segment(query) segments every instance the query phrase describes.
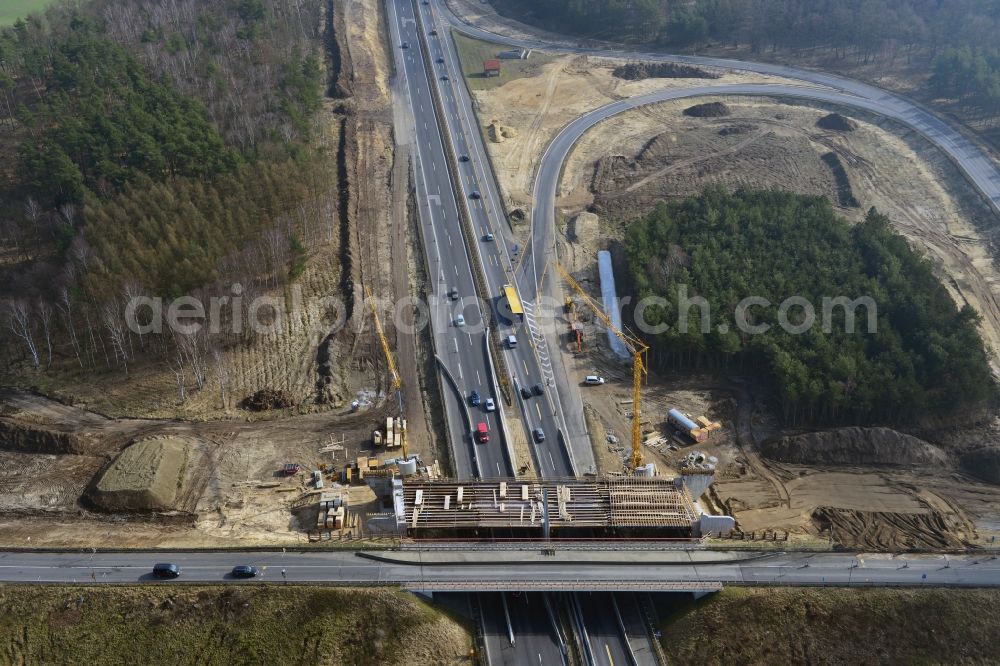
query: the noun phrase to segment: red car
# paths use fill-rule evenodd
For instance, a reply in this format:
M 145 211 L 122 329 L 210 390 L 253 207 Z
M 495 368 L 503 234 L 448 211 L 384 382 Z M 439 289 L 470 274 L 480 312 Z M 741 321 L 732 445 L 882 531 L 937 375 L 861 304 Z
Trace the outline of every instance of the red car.
M 480 422 L 477 426 L 475 433 L 475 437 L 477 442 L 481 443 L 485 443 L 489 441 L 489 433 L 487 424 L 484 422 Z

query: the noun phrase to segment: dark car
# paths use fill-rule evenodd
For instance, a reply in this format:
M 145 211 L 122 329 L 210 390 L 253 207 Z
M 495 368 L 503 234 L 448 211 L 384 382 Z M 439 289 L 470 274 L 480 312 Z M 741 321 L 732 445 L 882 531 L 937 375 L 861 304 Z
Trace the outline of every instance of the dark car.
M 459 156 L 459 161 L 462 162 L 466 162 L 470 161 L 468 155 L 463 154 Z
M 541 443 L 545 441 L 545 434 L 542 428 L 536 428 L 532 431 L 534 439 L 537 443 Z
M 480 394 L 476 391 L 472 391 L 470 395 L 470 402 L 472 406 L 479 406 L 481 402 Z
M 437 36 L 438 34 L 437 30 L 436 29 L 432 29 L 429 34 L 432 36 Z
M 523 399 L 528 399 L 532 397 L 532 395 L 531 390 L 527 387 L 521 387 L 520 392 Z
M 543 385 L 539 383 L 539 384 L 534 385 L 532 389 L 535 395 L 543 395 L 544 391 L 544 389 Z
M 457 288 L 451 288 L 447 293 L 448 298 L 451 300 L 458 300 L 459 293 Z
M 410 48 L 409 47 L 409 43 L 405 41 L 401 43 L 401 48 L 406 49 Z
M 442 77 L 441 75 L 441 80 L 446 82 L 449 81 L 450 81 L 450 79 L 447 75 L 443 75 Z
M 481 193 L 477 190 L 473 190 L 470 194 L 470 198 L 474 200 L 477 200 L 481 198 Z
M 440 57 L 436 59 L 436 63 L 440 64 L 444 64 L 445 63 L 445 59 L 442 57 Z
M 155 563 L 152 572 L 154 577 L 164 579 L 170 579 L 177 578 L 180 574 L 180 569 L 176 564 L 168 563 Z
M 231 575 L 235 578 L 253 578 L 258 575 L 258 571 L 255 567 L 248 565 L 238 565 L 232 568 Z

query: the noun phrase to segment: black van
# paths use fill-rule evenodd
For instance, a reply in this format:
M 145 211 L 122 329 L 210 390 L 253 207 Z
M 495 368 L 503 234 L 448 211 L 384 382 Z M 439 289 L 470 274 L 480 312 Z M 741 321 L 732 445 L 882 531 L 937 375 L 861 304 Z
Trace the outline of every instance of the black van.
M 180 574 L 180 569 L 176 564 L 168 563 L 158 563 L 154 565 L 152 573 L 155 578 L 170 579 L 177 578 Z

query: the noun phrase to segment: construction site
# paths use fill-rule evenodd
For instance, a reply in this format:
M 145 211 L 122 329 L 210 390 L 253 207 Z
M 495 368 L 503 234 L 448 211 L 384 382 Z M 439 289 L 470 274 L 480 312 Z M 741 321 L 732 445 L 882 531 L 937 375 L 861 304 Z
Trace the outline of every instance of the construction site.
M 595 126 L 577 142 L 562 172 L 556 207 L 556 257 L 547 275 L 561 290 L 562 311 L 554 314 L 559 354 L 583 412 L 594 461 L 579 484 L 551 485 L 529 464 L 531 447 L 516 409 L 497 396 L 520 463 L 503 499 L 499 482 L 441 481 L 456 476 L 431 334 L 401 335 L 392 316 L 395 300 L 431 293 L 421 244 L 408 147 L 392 141 L 390 58 L 383 42 L 384 19 L 377 4 L 358 0 L 336 5 L 331 19 L 339 51 L 349 58 L 336 73 L 339 98 L 328 134 L 346 176 L 333 236 L 311 254 L 301 281 L 306 296 L 335 291 L 345 296 L 347 323 L 336 332 L 294 327 L 226 352 L 200 389 L 178 404 L 175 378 L 164 368 L 139 368 L 126 377 L 109 375 L 66 391 L 57 382 L 35 391 L 13 389 L 0 396 L 0 530 L 7 545 L 173 544 L 178 546 L 288 544 L 397 535 L 393 478 L 407 490 L 428 483 L 421 510 L 406 513 L 404 537 L 426 536 L 450 521 L 461 534 L 494 529 L 542 538 L 544 506 L 552 536 L 581 531 L 616 538 L 656 532 L 640 524 L 617 532 L 609 483 L 655 481 L 669 535 L 730 532 L 694 529 L 703 513 L 734 517 L 734 534 L 779 530 L 808 545 L 824 543 L 893 549 L 981 544 L 1000 532 L 998 479 L 976 456 L 996 439 L 997 425 L 900 433 L 887 428 L 811 433 L 784 429 L 756 385 L 731 382 L 708 373 L 672 373 L 621 323 L 615 299 L 630 286 L 612 284 L 626 220 L 660 201 L 688 195 L 707 185 L 785 187 L 829 197 L 842 215 L 857 220 L 869 204 L 889 212 L 903 235 L 927 248 L 953 296 L 982 311 L 984 338 L 993 349 L 1000 347 L 995 296 L 996 272 L 983 232 L 993 216 L 947 161 L 908 130 L 861 113 L 844 115 L 840 130 L 823 128 L 831 108 L 764 97 L 700 99 L 726 105 L 726 116 L 685 115 L 695 101 L 666 102 L 619 114 Z M 470 90 L 514 235 L 520 246 L 527 247 L 532 182 L 543 149 L 570 120 L 605 103 L 662 88 L 690 86 L 698 79 L 621 78 L 616 72 L 626 61 L 533 51 L 508 60 L 498 46 L 464 37 L 475 58 L 466 69 L 480 74 L 485 59 L 501 59 L 502 75 L 479 79 Z M 716 481 L 700 493 L 673 485 L 697 465 L 713 465 Z M 715 83 L 774 83 L 786 80 L 747 72 L 711 71 Z M 330 312 L 305 312 L 310 323 L 327 322 Z M 218 401 L 223 377 L 228 377 L 227 399 Z M 573 522 L 560 524 L 560 501 Z M 799 437 L 806 445 L 776 444 Z
M 697 494 L 711 482 L 712 470 L 693 470 L 675 479 L 632 477 L 598 480 L 576 479 L 547 479 L 528 483 L 511 480 L 445 481 L 398 481 L 393 488 L 394 510 L 398 529 L 409 537 L 435 539 L 601 539 L 639 538 L 648 539 L 691 539 L 711 532 L 730 531 L 734 526 L 728 517 L 703 515 L 692 499 L 692 491 Z

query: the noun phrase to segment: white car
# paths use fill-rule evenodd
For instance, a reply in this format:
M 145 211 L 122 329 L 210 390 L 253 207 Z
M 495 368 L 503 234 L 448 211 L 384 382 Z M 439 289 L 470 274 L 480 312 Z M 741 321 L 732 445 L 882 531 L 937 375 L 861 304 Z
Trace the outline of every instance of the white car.
M 601 385 L 605 383 L 605 378 L 598 376 L 594 375 L 590 375 L 585 377 L 584 383 L 588 385 Z
M 465 325 L 465 319 L 463 314 L 458 314 L 454 320 L 454 326 L 461 327 Z
M 490 412 L 495 411 L 495 401 L 491 398 L 487 398 L 484 403 L 485 407 L 485 411 Z

